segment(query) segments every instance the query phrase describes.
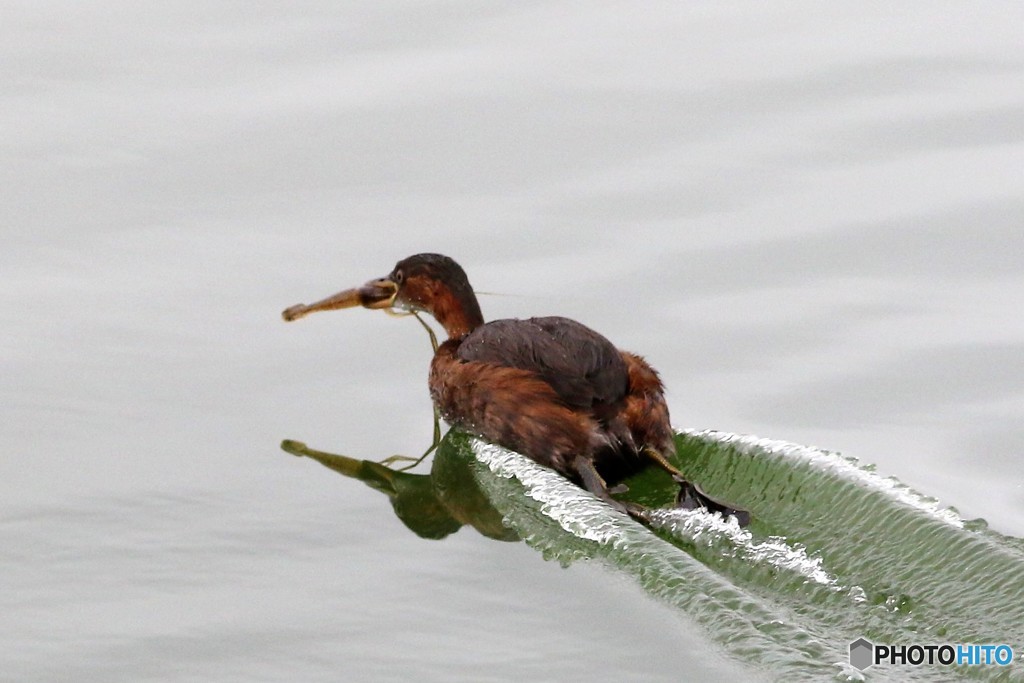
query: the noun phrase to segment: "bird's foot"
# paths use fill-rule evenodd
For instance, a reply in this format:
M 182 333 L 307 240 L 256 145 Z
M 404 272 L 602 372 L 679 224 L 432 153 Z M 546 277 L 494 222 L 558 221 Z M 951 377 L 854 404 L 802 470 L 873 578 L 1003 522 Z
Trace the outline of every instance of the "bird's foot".
M 645 524 L 650 522 L 649 510 L 646 506 L 634 502 L 617 500 L 609 497 L 602 499 L 614 509 L 629 516 L 635 520 Z
M 692 482 L 682 481 L 676 500 L 676 507 L 689 510 L 700 509 L 705 509 L 711 512 L 716 512 L 725 517 L 734 517 L 741 528 L 750 524 L 750 511 L 743 510 L 711 498 Z

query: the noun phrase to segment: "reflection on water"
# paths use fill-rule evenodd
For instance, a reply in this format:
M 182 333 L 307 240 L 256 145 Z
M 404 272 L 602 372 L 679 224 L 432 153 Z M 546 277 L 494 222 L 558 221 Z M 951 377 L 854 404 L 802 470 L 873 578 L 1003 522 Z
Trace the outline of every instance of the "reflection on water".
M 710 636 L 739 657 L 758 659 L 773 678 L 858 677 L 846 658 L 847 643 L 863 636 L 880 643 L 1007 643 L 1018 650 L 1024 636 L 1024 556 L 1019 540 L 991 532 L 981 520 L 966 521 L 891 478 L 884 478 L 844 457 L 795 444 L 714 432 L 679 433 L 675 464 L 686 468 L 701 485 L 718 494 L 742 490 L 755 518 L 749 529 L 741 529 L 734 520 L 710 512 L 672 509 L 675 482 L 653 467 L 627 480 L 627 499 L 663 506 L 650 511 L 646 526 L 617 511 L 555 473 L 509 451 L 451 431 L 439 444 L 429 476 L 395 471 L 380 464 L 316 451 L 292 440 L 281 444 L 286 451 L 313 459 L 388 496 L 395 513 L 410 530 L 423 538 L 440 539 L 467 525 L 498 541 L 522 540 L 548 558 L 566 564 L 592 559 L 633 578 L 645 591 L 707 626 Z M 952 670 L 939 668 L 912 670 L 891 666 L 873 669 L 872 680 L 947 680 Z M 994 681 L 1024 674 L 1023 655 L 1008 668 L 958 668 L 957 673 Z
M 480 490 L 465 459 L 456 457 L 454 449 L 444 448 L 435 454 L 429 474 L 417 474 L 396 470 L 379 463 L 311 449 L 301 442 L 286 440 L 281 445 L 282 449 L 297 456 L 310 458 L 345 476 L 362 482 L 371 488 L 387 496 L 395 514 L 410 531 L 423 538 L 439 540 L 457 531 L 464 525 L 468 525 L 487 537 L 504 541 L 519 541 L 515 532 L 503 524 L 500 516 Z
M 407 528 L 421 538 L 439 540 L 467 526 L 492 539 L 504 541 L 521 540 L 516 532 L 507 524 L 481 488 L 474 470 L 477 461 L 464 449 L 456 445 L 465 443 L 465 436 L 453 431 L 430 446 L 424 455 L 434 453 L 429 474 L 418 474 L 408 471 L 411 467 L 393 468 L 389 463 L 411 460 L 417 465 L 423 459 L 392 456 L 379 462 L 359 459 L 314 449 L 299 441 L 283 440 L 281 449 L 295 456 L 311 459 L 344 476 L 361 482 L 387 497 L 394 513 Z M 680 501 L 679 483 L 662 468 L 652 464 L 615 487 L 614 498 L 629 505 L 638 520 L 654 528 L 665 527 L 667 508 L 679 513 L 692 512 L 691 500 Z M 724 529 L 739 532 L 740 537 L 749 538 L 749 532 L 739 530 L 749 523 L 749 514 L 740 518 L 697 511 L 702 517 L 719 519 Z

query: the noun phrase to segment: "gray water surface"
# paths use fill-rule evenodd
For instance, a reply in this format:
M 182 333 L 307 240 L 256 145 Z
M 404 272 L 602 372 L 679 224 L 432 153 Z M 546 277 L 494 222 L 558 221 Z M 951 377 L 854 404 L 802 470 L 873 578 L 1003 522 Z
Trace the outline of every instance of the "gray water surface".
M 710 4 L 387 2 L 209 4 L 187 1 L 166 8 L 130 3 L 8 2 L 0 10 L 0 322 L 0 435 L 0 679 L 14 681 L 499 680 L 758 680 L 758 663 L 727 658 L 697 624 L 597 566 L 562 568 L 522 544 L 501 544 L 465 530 L 440 543 L 417 539 L 399 525 L 379 495 L 277 449 L 285 437 L 363 458 L 420 453 L 430 442 L 431 408 L 424 381 L 431 348 L 418 324 L 366 311 L 337 312 L 285 326 L 279 310 L 387 273 L 397 259 L 421 251 L 448 253 L 467 269 L 488 318 L 559 314 L 580 320 L 649 359 L 666 381 L 675 425 L 755 434 L 850 454 L 1005 534 L 1024 536 L 1024 67 L 1024 6 L 1012 3 Z

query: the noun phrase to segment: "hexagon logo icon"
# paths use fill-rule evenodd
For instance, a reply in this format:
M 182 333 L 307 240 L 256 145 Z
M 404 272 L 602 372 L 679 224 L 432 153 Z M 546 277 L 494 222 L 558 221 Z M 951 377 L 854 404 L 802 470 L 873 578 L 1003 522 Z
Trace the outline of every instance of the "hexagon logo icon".
M 874 647 L 872 643 L 862 637 L 850 643 L 849 648 L 849 659 L 852 666 L 862 671 L 873 664 L 873 653 Z

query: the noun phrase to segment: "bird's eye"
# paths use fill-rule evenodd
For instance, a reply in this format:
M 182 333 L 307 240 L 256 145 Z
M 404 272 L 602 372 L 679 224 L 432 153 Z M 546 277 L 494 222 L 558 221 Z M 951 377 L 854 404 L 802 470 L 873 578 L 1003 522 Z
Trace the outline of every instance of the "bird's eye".
M 393 277 L 394 282 L 398 285 L 402 284 L 404 280 L 404 274 L 402 270 L 396 270 Z

